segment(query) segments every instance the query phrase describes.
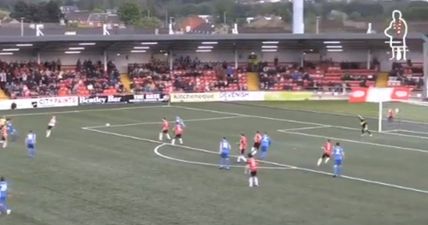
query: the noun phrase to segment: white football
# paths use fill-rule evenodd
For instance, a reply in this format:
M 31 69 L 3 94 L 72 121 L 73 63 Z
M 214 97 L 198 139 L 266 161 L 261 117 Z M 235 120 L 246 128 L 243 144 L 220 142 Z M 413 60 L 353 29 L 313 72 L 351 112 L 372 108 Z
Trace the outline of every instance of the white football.
M 110 125 L 110 123 L 106 123 L 105 126 L 109 127 Z

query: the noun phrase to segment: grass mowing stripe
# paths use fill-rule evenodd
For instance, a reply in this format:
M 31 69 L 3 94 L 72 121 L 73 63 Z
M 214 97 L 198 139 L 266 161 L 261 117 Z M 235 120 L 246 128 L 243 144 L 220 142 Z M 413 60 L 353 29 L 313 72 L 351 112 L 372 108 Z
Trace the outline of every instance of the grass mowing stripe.
M 267 105 L 254 104 L 241 102 L 228 103 L 231 104 L 246 106 L 252 107 L 267 108 L 279 110 L 285 110 L 293 112 L 303 112 L 320 114 L 336 116 L 347 117 L 351 118 L 356 117 L 351 113 L 330 112 L 319 111 L 306 109 L 298 108 L 282 107 L 278 107 Z M 398 119 L 398 121 L 413 124 L 421 124 L 428 125 L 428 122 L 426 122 L 414 120 Z M 365 116 L 366 119 L 370 119 L 377 120 L 379 116 Z M 403 101 L 401 103 L 409 104 L 412 105 L 412 103 L 411 103 Z M 339 102 L 340 102 L 340 100 L 334 100 L 332 101 Z M 417 105 L 420 106 L 428 106 L 426 105 Z M 317 103 L 317 100 L 312 101 Z M 346 103 L 348 102 L 346 101 L 342 101 Z
M 113 111 L 128 110 L 146 108 L 156 108 L 171 107 L 167 105 L 157 105 L 155 106 L 148 106 L 128 107 L 112 108 L 92 109 L 70 110 L 66 111 L 51 111 L 43 112 L 27 113 L 7 114 L 3 116 L 9 117 L 11 116 L 15 117 L 20 116 L 32 116 L 43 115 L 62 114 L 80 113 L 85 112 L 96 112 L 101 111 L 99 112 L 108 111 Z
M 230 119 L 241 118 L 245 116 L 229 116 L 227 117 L 212 117 L 208 118 L 192 119 L 186 119 L 185 122 L 191 122 L 206 121 L 219 120 Z M 145 122 L 133 123 L 121 124 L 117 124 L 109 125 L 108 127 L 125 127 L 130 126 L 147 125 L 151 125 L 162 124 L 161 120 L 157 122 Z M 90 129 L 107 127 L 106 125 L 99 125 L 99 126 L 81 127 L 83 128 Z M 176 122 L 174 121 L 168 121 L 171 122 Z
M 161 148 L 168 145 L 169 144 L 164 143 L 160 145 L 159 145 L 154 148 L 154 153 L 160 157 L 166 159 L 183 163 L 206 166 L 215 167 L 219 167 L 219 164 L 209 163 L 205 162 L 193 161 L 180 159 L 169 156 L 166 155 L 161 153 L 160 150 Z M 257 167 L 260 169 L 280 170 L 284 170 L 295 169 L 293 168 L 280 166 L 270 167 L 262 166 Z M 247 166 L 241 165 L 230 165 L 231 168 L 244 168 Z M 203 152 L 206 153 L 214 154 L 218 155 L 218 153 L 209 151 L 210 152 Z M 239 157 L 236 155 L 231 155 L 233 159 Z
M 359 141 L 350 139 L 340 138 L 328 136 L 312 134 L 290 131 L 289 129 L 287 130 L 283 130 L 279 129 L 281 130 L 277 130 L 278 132 L 292 134 L 304 136 L 321 138 L 326 139 L 331 139 L 335 140 L 348 142 L 353 143 L 369 145 L 377 146 L 381 147 L 385 147 L 385 149 L 394 148 L 394 149 L 398 149 L 406 151 L 411 151 L 415 152 L 428 153 L 428 150 L 419 149 L 415 148 L 404 147 L 391 145 L 381 144 L 370 142 Z
M 227 112 L 214 110 L 195 108 L 191 107 L 177 106 L 171 106 L 173 107 L 185 109 L 189 110 L 200 111 L 215 113 L 230 115 L 233 115 L 246 117 L 250 117 L 269 120 L 280 121 L 288 122 L 293 123 L 300 124 L 315 125 L 317 128 L 322 126 L 329 127 L 344 129 L 349 130 L 354 130 L 359 131 L 362 129 L 356 128 L 343 126 L 339 126 L 327 124 L 318 123 L 310 122 L 295 120 L 286 119 L 270 117 L 261 116 L 248 114 L 235 113 L 231 112 Z M 395 133 L 387 132 L 389 133 L 382 133 L 382 132 L 379 134 L 384 134 L 396 136 L 407 137 L 415 138 L 420 139 L 428 139 L 428 137 L 425 137 L 410 135 Z M 370 131 L 373 133 L 378 133 L 380 132 L 374 131 Z M 428 152 L 428 151 L 424 150 L 420 151 L 421 152 Z M 372 143 L 373 142 L 366 142 L 368 143 Z
M 384 182 L 362 178 L 343 175 L 342 178 L 350 180 L 379 185 L 381 186 L 393 188 L 401 190 L 410 191 L 424 194 L 428 194 L 428 190 L 419 189 L 411 187 L 403 186 L 395 184 L 392 184 Z M 144 138 L 137 137 L 129 135 L 112 132 L 99 130 L 95 129 L 87 129 L 89 128 L 83 130 L 85 130 L 121 137 L 142 141 L 153 143 L 157 143 L 162 145 L 169 145 L 171 144 L 164 143 L 156 140 Z M 310 168 L 299 167 L 287 164 L 267 161 L 260 161 L 268 164 L 287 167 L 302 171 L 331 176 L 334 174 L 327 172 L 319 170 L 310 169 Z M 189 149 L 202 152 L 215 152 L 206 149 L 198 148 L 189 146 L 181 145 L 173 145 L 180 148 Z

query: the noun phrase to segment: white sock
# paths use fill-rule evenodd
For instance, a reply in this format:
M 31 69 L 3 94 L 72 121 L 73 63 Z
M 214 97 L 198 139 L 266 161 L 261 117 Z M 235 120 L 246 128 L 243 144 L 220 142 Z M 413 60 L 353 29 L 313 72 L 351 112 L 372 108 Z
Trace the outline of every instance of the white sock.
M 240 162 L 241 156 L 238 156 L 237 158 L 237 162 Z
M 171 144 L 174 145 L 175 145 L 175 139 L 172 139 Z
M 171 138 L 169 134 L 167 132 L 166 136 L 169 141 Z
M 183 144 L 183 141 L 181 137 L 179 140 L 180 144 Z
M 322 158 L 319 158 L 317 162 L 317 166 L 320 166 L 322 162 Z
M 327 164 L 330 158 L 326 157 L 328 158 L 326 158 L 324 163 Z
M 255 186 L 259 186 L 259 182 L 257 177 L 254 177 L 254 182 Z
M 50 137 L 51 131 L 49 130 L 47 130 L 46 135 L 47 138 Z
M 237 159 L 237 162 L 241 162 L 241 160 L 245 162 L 245 157 L 243 155 L 239 155 Z
M 253 180 L 251 176 L 249 179 L 249 187 L 253 187 Z
M 163 133 L 161 131 L 159 134 L 159 141 L 162 141 L 163 139 Z
M 2 147 L 5 148 L 7 147 L 7 141 L 5 141 L 4 140 L 3 145 Z

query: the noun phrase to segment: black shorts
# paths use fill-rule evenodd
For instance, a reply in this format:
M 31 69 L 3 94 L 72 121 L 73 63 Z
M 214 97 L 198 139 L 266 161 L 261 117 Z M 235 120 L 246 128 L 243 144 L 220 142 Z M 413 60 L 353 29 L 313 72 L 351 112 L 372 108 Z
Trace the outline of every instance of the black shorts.
M 177 139 L 182 138 L 182 134 L 176 134 L 175 137 Z
M 2 136 L 1 139 L 2 141 L 6 141 L 7 137 L 6 139 L 6 136 Z
M 322 158 L 322 159 L 326 158 L 330 158 L 330 155 L 326 153 L 323 153 Z
M 247 149 L 240 149 L 240 154 L 244 154 L 246 150 Z
M 162 133 L 167 134 L 168 132 L 168 130 L 162 130 Z
M 47 130 L 50 130 L 54 127 L 53 126 L 48 125 Z
M 253 147 L 258 150 L 260 146 L 260 143 L 254 143 Z
M 250 173 L 251 177 L 253 177 L 257 176 L 257 171 L 251 171 Z

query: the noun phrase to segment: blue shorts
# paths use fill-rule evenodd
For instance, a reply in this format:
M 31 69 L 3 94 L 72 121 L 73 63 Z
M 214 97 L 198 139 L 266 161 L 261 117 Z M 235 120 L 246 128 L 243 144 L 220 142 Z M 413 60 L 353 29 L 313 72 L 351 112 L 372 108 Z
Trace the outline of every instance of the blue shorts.
M 268 146 L 263 146 L 262 144 L 261 149 L 261 151 L 264 152 L 268 151 L 269 146 L 268 148 Z
M 229 153 L 227 152 L 223 152 L 220 154 L 221 158 L 225 159 L 229 158 Z
M 35 145 L 34 147 L 34 144 L 27 144 L 27 149 L 34 149 Z
M 341 166 L 343 161 L 342 159 L 336 159 L 334 165 Z

